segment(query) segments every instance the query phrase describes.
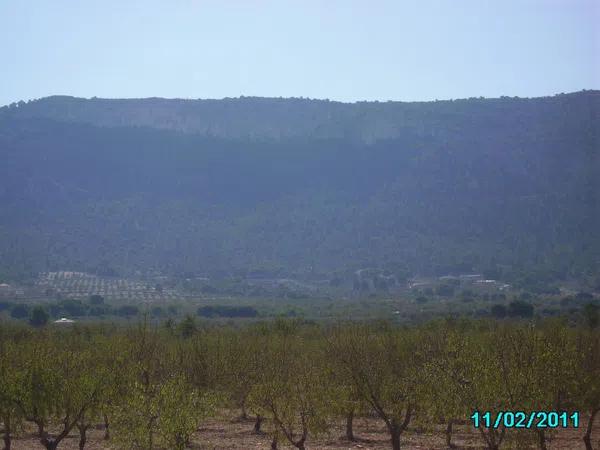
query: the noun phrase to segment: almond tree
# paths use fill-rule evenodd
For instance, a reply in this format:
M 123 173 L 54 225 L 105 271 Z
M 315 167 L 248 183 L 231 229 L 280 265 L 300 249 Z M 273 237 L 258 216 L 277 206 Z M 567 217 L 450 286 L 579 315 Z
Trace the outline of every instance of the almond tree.
M 330 340 L 332 352 L 330 356 L 336 358 L 338 365 L 345 373 L 346 378 L 352 381 L 353 387 L 359 395 L 385 423 L 390 436 L 392 450 L 400 450 L 400 437 L 409 425 L 416 407 L 415 387 L 418 379 L 418 375 L 414 336 L 408 331 L 393 330 L 387 327 L 381 330 L 362 326 L 348 326 L 334 332 Z
M 34 424 L 37 428 L 37 435 L 41 438 L 45 437 L 47 427 L 57 408 L 60 382 L 60 374 L 51 366 L 50 361 L 57 359 L 56 352 L 48 345 L 38 339 L 32 339 L 19 343 L 21 357 L 14 360 L 13 368 L 15 379 L 16 390 L 13 394 L 12 400 L 25 420 Z
M 165 354 L 167 350 L 166 342 L 161 340 L 158 331 L 150 328 L 149 324 L 145 321 L 128 333 L 126 347 L 126 364 L 122 367 L 121 372 L 124 378 L 123 397 L 109 410 L 112 418 L 111 428 L 116 445 L 124 448 L 153 450 L 156 446 L 157 421 L 159 417 L 158 402 L 157 398 L 160 392 L 161 385 L 168 370 Z
M 458 327 L 448 322 L 436 321 L 426 327 L 421 335 L 419 347 L 423 361 L 421 373 L 421 381 L 417 385 L 417 393 L 421 421 L 439 421 L 440 419 L 446 423 L 445 437 L 447 448 L 455 448 L 452 439 L 453 428 L 454 424 L 464 420 L 472 414 L 472 408 L 468 401 L 470 384 L 463 361 L 464 355 L 464 335 Z
M 200 378 L 191 378 L 182 361 L 185 347 L 180 347 L 176 337 L 163 335 L 156 329 L 151 329 L 144 321 L 130 337 L 128 358 L 129 362 L 125 367 L 125 394 L 111 409 L 115 444 L 121 448 L 147 450 L 163 448 L 183 449 L 188 445 L 192 433 L 196 431 L 201 420 L 213 410 L 214 404 L 213 398 L 207 393 L 200 390 L 194 383 L 199 383 Z M 194 361 L 193 352 L 189 358 Z
M 265 351 L 265 346 L 268 341 L 268 337 L 257 333 L 253 330 L 247 331 L 238 331 L 227 336 L 226 361 L 223 375 L 228 395 L 236 406 L 241 409 L 241 420 L 248 419 L 248 409 L 255 414 L 255 418 L 253 430 L 257 434 L 262 432 L 262 425 L 265 419 L 261 412 L 254 409 L 252 404 L 248 403 L 248 398 L 253 388 L 260 380 L 261 374 L 266 363 L 267 355 Z
M 365 412 L 367 408 L 359 393 L 355 388 L 354 384 L 349 380 L 344 378 L 344 371 L 338 371 L 334 364 L 329 364 L 328 376 L 324 382 L 330 386 L 332 393 L 331 414 L 344 417 L 345 431 L 344 438 L 351 442 L 356 441 L 354 430 L 354 420 L 356 416 Z
M 569 351 L 568 336 L 559 335 L 550 340 L 550 333 L 530 325 L 513 324 L 503 325 L 467 322 L 432 323 L 420 340 L 425 362 L 422 374 L 423 383 L 418 389 L 422 413 L 432 420 L 441 415 L 447 420 L 446 439 L 447 447 L 454 447 L 451 440 L 452 424 L 469 416 L 475 411 L 523 410 L 527 411 L 559 408 L 569 378 L 573 375 L 573 365 L 560 356 Z M 523 440 L 529 439 L 526 430 L 507 434 L 507 430 L 502 425 L 497 429 L 480 427 L 479 431 L 488 449 L 497 449 L 509 438 Z M 545 434 L 536 430 L 540 447 L 545 448 Z
M 317 343 L 303 336 L 273 333 L 266 349 L 269 356 L 261 372 L 260 380 L 252 389 L 249 395 L 249 403 L 263 416 L 268 418 L 272 424 L 272 448 L 276 447 L 279 436 L 283 436 L 294 446 L 300 450 L 304 450 L 309 434 L 317 434 L 325 431 L 328 426 L 330 395 L 329 387 L 323 382 L 323 366 L 319 349 Z
M 101 374 L 93 368 L 94 357 L 84 340 L 74 333 L 64 335 L 43 334 L 35 337 L 29 346 L 23 346 L 25 351 L 22 355 L 22 366 L 16 369 L 19 389 L 14 398 L 15 404 L 25 419 L 36 424 L 40 441 L 47 450 L 54 450 L 98 400 L 104 380 Z M 49 425 L 59 426 L 56 433 L 48 432 Z
M 559 411 L 565 410 L 572 406 L 571 393 L 579 376 L 579 372 L 577 367 L 576 348 L 573 330 L 554 320 L 549 320 L 542 323 L 514 327 L 500 336 L 512 347 L 510 352 L 511 358 L 504 364 L 510 366 L 512 375 L 508 382 L 512 387 L 512 407 L 519 410 L 532 411 L 554 410 Z M 552 436 L 552 430 L 540 428 L 534 429 L 539 449 L 547 450 L 547 439 Z
M 574 391 L 577 406 L 579 410 L 587 414 L 587 422 L 585 426 L 585 433 L 582 439 L 587 450 L 592 450 L 592 432 L 594 421 L 600 412 L 600 332 L 597 328 L 588 330 L 580 330 L 577 336 L 576 345 L 576 351 L 575 355 L 578 355 L 578 376 Z
M 496 352 L 499 342 L 492 328 L 487 330 L 484 323 L 484 328 L 478 328 L 469 327 L 460 331 L 455 342 L 448 348 L 452 352 L 457 352 L 450 357 L 454 362 L 450 380 L 453 385 L 454 395 L 461 395 L 465 403 L 454 404 L 460 409 L 466 407 L 469 413 L 476 411 L 499 411 L 507 409 L 508 397 L 505 384 L 502 379 L 501 369 Z M 494 428 L 479 427 L 478 430 L 488 450 L 498 450 L 506 438 L 506 428 L 501 425 L 498 429 Z
M 197 430 L 200 422 L 214 411 L 215 405 L 215 397 L 208 393 L 202 393 L 191 385 L 183 376 L 172 375 L 161 384 L 160 391 L 156 397 L 158 416 L 156 425 L 157 437 L 156 444 L 164 448 L 182 450 L 189 446 L 192 434 Z
M 22 416 L 21 412 L 16 406 L 15 401 L 17 390 L 17 380 L 12 362 L 19 354 L 13 343 L 1 336 L 0 337 L 0 423 L 2 423 L 2 427 L 0 431 L 3 437 L 3 450 L 10 450 L 14 434 L 21 428 L 22 422 Z
M 103 421 L 105 425 L 105 433 L 108 434 L 108 424 L 107 411 L 117 398 L 121 398 L 119 394 L 122 393 L 121 373 L 122 369 L 125 365 L 125 357 L 119 344 L 118 337 L 105 337 L 97 334 L 90 343 L 91 349 L 90 367 L 93 371 L 94 376 L 98 379 L 98 394 L 95 398 L 95 400 L 79 419 L 76 424 L 77 429 L 80 437 L 79 442 L 79 449 L 83 450 L 87 442 L 87 431 L 97 423 Z

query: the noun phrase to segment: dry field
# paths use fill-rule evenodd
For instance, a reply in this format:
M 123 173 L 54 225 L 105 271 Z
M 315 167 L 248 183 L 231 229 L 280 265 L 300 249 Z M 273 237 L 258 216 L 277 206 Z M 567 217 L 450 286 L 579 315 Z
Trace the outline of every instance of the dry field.
M 224 415 L 208 421 L 195 433 L 191 448 L 201 450 L 219 450 L 270 449 L 271 440 L 267 434 L 253 434 L 253 420 L 237 420 Z M 369 418 L 356 418 L 355 423 L 355 434 L 358 440 L 349 443 L 343 436 L 343 426 L 341 422 L 326 435 L 310 438 L 305 447 L 309 450 L 345 450 L 352 449 L 375 450 L 387 450 L 391 449 L 385 430 L 380 421 Z M 440 425 L 433 431 L 418 432 L 413 427 L 402 436 L 402 448 L 408 450 L 445 450 L 444 427 Z M 572 429 L 555 432 L 549 436 L 548 450 L 570 450 L 585 449 L 581 439 L 583 432 L 581 428 L 577 430 Z M 452 441 L 457 445 L 457 449 L 483 449 L 482 440 L 478 433 L 470 427 L 466 426 L 456 426 Z M 111 449 L 110 441 L 103 440 L 104 431 L 99 428 L 88 432 L 88 442 L 85 448 L 91 450 Z M 13 450 L 43 449 L 43 447 L 32 434 L 27 434 L 13 441 Z M 79 437 L 75 431 L 59 445 L 59 449 L 70 450 L 78 449 Z M 529 445 L 523 443 L 519 445 L 515 442 L 507 442 L 500 447 L 504 449 L 536 449 L 535 440 Z M 597 420 L 593 436 L 594 449 L 600 449 L 600 424 Z M 293 449 L 291 445 L 280 441 L 279 449 Z

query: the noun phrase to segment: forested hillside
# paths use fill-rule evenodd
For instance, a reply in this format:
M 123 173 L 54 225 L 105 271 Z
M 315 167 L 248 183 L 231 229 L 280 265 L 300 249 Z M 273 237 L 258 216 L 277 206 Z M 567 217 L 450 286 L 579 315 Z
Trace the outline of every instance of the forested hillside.
M 600 265 L 600 160 L 599 154 L 600 91 L 588 91 L 539 99 L 476 99 L 420 103 L 341 103 L 317 100 L 248 98 L 216 100 L 111 100 L 52 97 L 0 108 L 0 275 L 5 278 L 25 277 L 38 271 L 67 269 L 117 275 L 154 271 L 176 276 L 191 274 L 233 275 L 264 274 L 331 277 L 369 266 L 389 270 L 399 277 L 422 274 L 482 271 L 498 278 L 535 277 L 545 279 L 597 276 Z

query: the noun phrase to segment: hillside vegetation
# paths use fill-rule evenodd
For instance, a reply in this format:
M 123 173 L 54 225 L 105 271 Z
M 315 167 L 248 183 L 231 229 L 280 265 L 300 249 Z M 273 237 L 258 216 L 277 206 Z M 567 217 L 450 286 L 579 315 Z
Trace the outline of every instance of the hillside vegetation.
M 216 100 L 114 100 L 55 97 L 0 108 L 0 278 L 26 278 L 40 271 L 72 270 L 117 276 L 154 272 L 173 275 L 337 277 L 368 266 L 389 271 L 400 280 L 412 275 L 478 272 L 506 280 L 580 278 L 596 283 L 600 264 L 600 165 L 598 138 L 600 123 L 600 91 L 588 91 L 545 98 L 474 99 L 423 103 L 341 103 L 317 100 L 248 98 Z

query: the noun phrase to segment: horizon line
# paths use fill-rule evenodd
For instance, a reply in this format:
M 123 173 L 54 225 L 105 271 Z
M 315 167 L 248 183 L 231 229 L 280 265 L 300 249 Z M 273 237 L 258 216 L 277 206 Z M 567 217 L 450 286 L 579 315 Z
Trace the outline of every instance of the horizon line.
M 382 100 L 378 99 L 372 100 L 362 100 L 348 101 L 332 100 L 328 98 L 295 97 L 271 96 L 249 95 L 242 95 L 235 97 L 224 97 L 218 98 L 204 97 L 159 97 L 155 96 L 143 97 L 82 97 L 73 95 L 61 94 L 52 94 L 47 96 L 25 100 L 21 100 L 2 105 L 0 105 L 0 109 L 13 107 L 22 104 L 27 104 L 54 98 L 66 98 L 70 99 L 92 101 L 96 100 L 103 101 L 127 101 L 154 100 L 177 101 L 214 101 L 255 99 L 272 100 L 278 100 L 282 101 L 289 100 L 312 101 L 344 104 L 348 105 L 368 103 L 428 103 L 479 100 L 519 99 L 524 100 L 550 98 L 569 95 L 574 95 L 586 92 L 596 93 L 600 93 L 600 89 L 585 89 L 567 92 L 563 92 L 547 95 L 535 96 L 527 97 L 504 95 L 497 97 L 491 97 L 477 96 L 441 99 L 425 100 Z

